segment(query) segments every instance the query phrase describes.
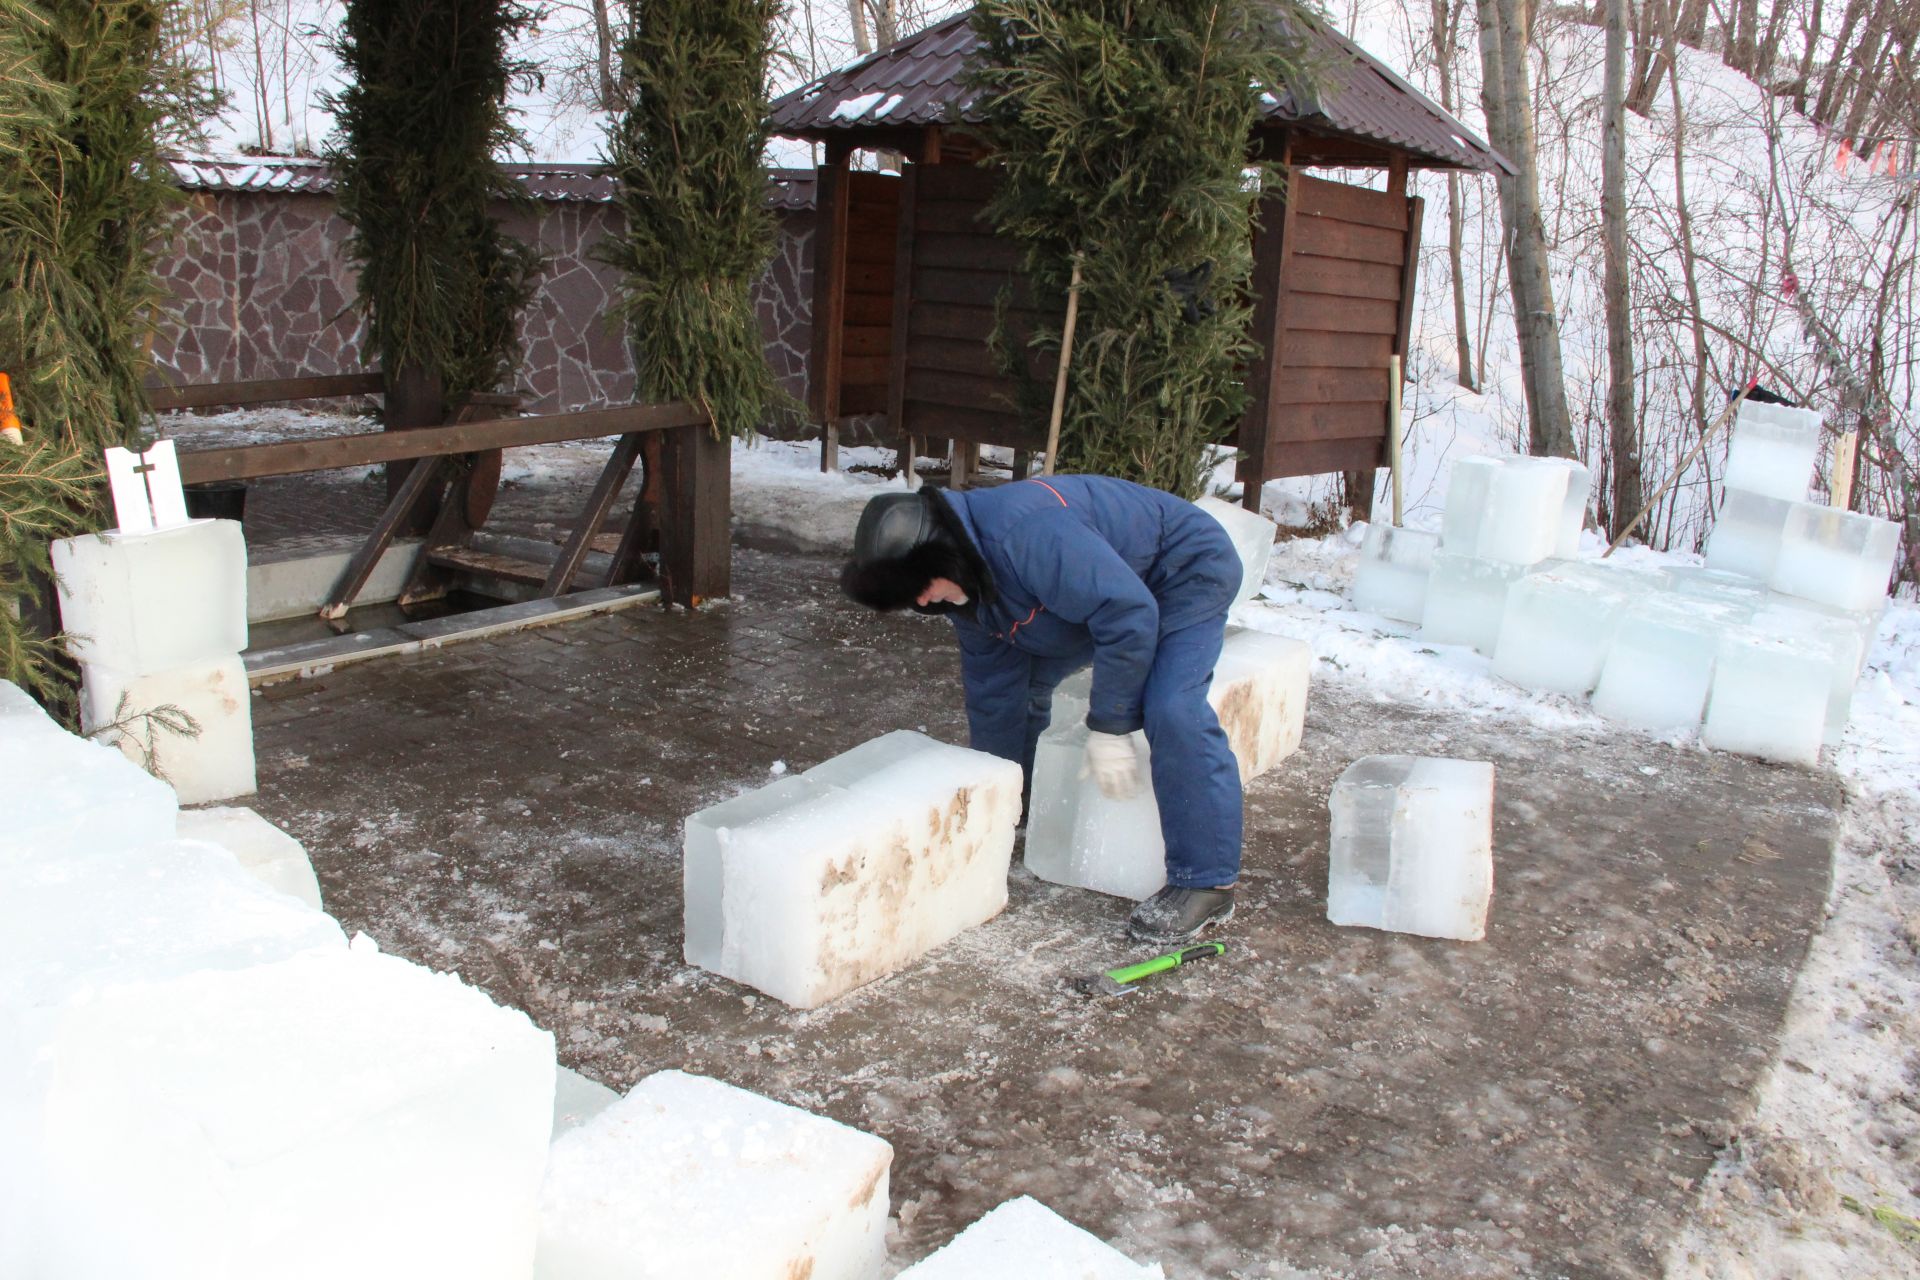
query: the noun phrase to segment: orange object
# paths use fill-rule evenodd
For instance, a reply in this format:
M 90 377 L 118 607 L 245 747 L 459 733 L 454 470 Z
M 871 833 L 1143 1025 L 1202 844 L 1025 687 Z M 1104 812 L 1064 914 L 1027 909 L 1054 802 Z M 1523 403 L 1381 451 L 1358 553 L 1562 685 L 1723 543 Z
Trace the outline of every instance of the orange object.
M 0 372 L 0 437 L 18 445 L 24 443 L 21 423 L 14 411 L 14 406 L 9 375 Z

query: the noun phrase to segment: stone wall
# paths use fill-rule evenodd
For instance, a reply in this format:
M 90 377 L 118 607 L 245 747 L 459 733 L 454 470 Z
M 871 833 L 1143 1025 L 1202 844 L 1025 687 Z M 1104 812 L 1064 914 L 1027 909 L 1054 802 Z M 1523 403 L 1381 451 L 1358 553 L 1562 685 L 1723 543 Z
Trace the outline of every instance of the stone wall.
M 192 190 L 179 229 L 160 254 L 159 271 L 175 302 L 153 344 L 157 369 L 168 381 L 181 384 L 355 372 L 371 364 L 362 354 L 365 326 L 354 306 L 355 270 L 343 247 L 350 232 L 328 195 L 288 191 Z M 631 401 L 634 384 L 632 361 L 610 317 L 618 273 L 591 256 L 618 213 L 606 202 L 545 200 L 503 219 L 508 232 L 537 244 L 548 261 L 534 298 L 522 316 L 523 361 L 515 384 L 528 412 L 551 412 Z M 781 208 L 776 257 L 756 288 L 756 302 L 770 365 L 790 392 L 804 401 L 812 290 L 810 266 L 812 209 Z

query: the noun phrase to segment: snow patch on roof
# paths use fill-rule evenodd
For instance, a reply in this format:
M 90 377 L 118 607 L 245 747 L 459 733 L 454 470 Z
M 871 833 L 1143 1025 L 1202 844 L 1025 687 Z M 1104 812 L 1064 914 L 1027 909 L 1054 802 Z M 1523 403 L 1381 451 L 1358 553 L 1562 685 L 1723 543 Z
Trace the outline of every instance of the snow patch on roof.
M 833 111 L 830 118 L 837 120 L 854 120 L 863 116 L 876 104 L 880 102 L 887 96 L 884 91 L 876 91 L 840 102 Z

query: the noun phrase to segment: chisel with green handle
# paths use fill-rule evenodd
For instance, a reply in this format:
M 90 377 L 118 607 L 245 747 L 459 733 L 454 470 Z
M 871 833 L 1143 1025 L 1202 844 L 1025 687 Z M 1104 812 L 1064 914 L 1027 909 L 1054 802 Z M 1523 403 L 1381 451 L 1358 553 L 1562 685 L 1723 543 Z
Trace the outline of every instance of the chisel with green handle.
M 1225 943 L 1216 941 L 1193 945 L 1137 963 L 1116 968 L 1077 979 L 1075 985 L 1088 994 L 1112 996 L 1125 994 L 1137 989 L 1135 985 L 1147 977 L 1172 970 L 1197 961 L 1222 955 L 1227 949 Z

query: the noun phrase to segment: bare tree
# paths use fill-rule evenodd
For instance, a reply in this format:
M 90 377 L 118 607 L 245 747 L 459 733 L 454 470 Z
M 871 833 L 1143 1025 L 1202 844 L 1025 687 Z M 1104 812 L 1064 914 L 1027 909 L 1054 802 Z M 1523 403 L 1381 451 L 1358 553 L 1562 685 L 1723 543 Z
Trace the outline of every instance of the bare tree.
M 1611 475 L 1608 533 L 1617 537 L 1638 515 L 1643 501 L 1635 409 L 1634 356 L 1627 233 L 1625 105 L 1628 0 L 1606 0 L 1606 60 L 1604 86 L 1602 209 L 1605 302 L 1609 372 L 1607 414 Z
M 1572 456 L 1572 440 L 1563 379 L 1558 326 L 1540 206 L 1528 64 L 1530 16 L 1527 0 L 1477 0 L 1483 73 L 1482 97 L 1491 141 L 1515 165 L 1515 175 L 1498 177 L 1501 216 L 1529 419 L 1529 447 L 1532 454 Z
M 1448 203 L 1448 238 L 1447 251 L 1453 303 L 1457 366 L 1456 378 L 1460 385 L 1470 390 L 1476 390 L 1467 306 L 1464 264 L 1464 215 L 1460 176 L 1451 170 L 1446 176 Z M 1454 65 L 1458 50 L 1459 23 L 1463 15 L 1464 0 L 1430 0 L 1432 19 L 1431 50 L 1436 71 L 1441 106 L 1450 113 L 1457 112 Z

